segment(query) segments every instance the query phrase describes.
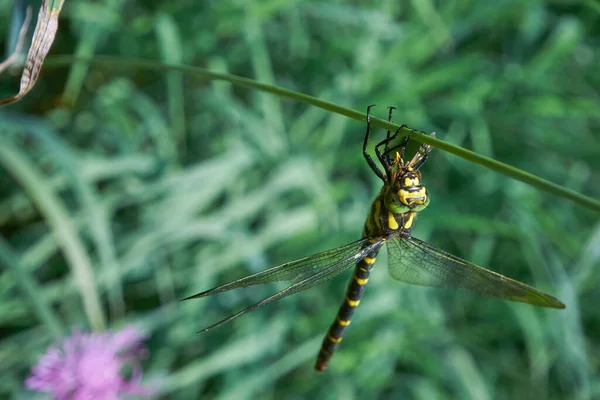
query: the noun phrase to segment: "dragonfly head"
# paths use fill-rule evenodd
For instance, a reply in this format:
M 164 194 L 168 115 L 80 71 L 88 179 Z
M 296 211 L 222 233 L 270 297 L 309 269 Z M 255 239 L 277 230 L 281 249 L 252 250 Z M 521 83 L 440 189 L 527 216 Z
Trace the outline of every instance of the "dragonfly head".
M 400 168 L 394 173 L 392 185 L 385 191 L 384 199 L 385 205 L 392 213 L 397 214 L 405 213 L 411 211 L 418 212 L 426 208 L 430 201 L 428 192 L 425 186 L 421 182 L 421 175 L 420 171 L 414 169 L 410 166 Z

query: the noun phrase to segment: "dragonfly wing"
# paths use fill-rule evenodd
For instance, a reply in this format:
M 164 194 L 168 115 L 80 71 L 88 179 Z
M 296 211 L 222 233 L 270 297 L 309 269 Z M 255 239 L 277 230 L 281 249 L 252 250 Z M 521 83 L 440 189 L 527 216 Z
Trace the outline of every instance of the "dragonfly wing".
M 543 307 L 558 308 L 565 308 L 565 305 L 555 298 L 523 283 L 511 279 L 476 265 L 430 245 L 413 237 L 391 239 L 387 241 L 389 260 L 389 272 L 394 279 L 416 285 L 466 289 L 486 295 Z
M 351 244 L 327 251 L 310 257 L 287 263 L 273 269 L 285 266 L 289 266 L 297 263 L 311 265 L 308 260 L 315 257 L 320 258 L 325 254 L 332 253 L 337 255 L 337 257 L 327 257 L 327 268 L 320 267 L 310 274 L 305 273 L 294 275 L 296 282 L 279 292 L 233 315 L 199 331 L 202 332 L 209 330 L 235 319 L 242 315 L 257 309 L 267 304 L 301 291 L 306 290 L 318 284 L 334 277 L 351 267 L 357 264 L 359 260 L 365 257 L 371 252 L 378 249 L 383 245 L 384 238 L 374 243 L 369 243 L 367 238 Z M 355 250 L 351 253 L 349 249 Z M 360 243 L 360 247 L 355 245 Z M 270 280 L 267 282 L 272 282 L 275 280 Z
M 350 263 L 358 254 L 362 254 L 361 249 L 366 248 L 370 248 L 368 239 L 364 238 L 349 244 L 317 254 L 282 264 L 214 288 L 188 297 L 181 300 L 187 300 L 195 298 L 199 298 L 234 289 L 260 284 L 283 281 L 298 282 L 319 272 L 335 264 L 342 263 L 347 259 Z

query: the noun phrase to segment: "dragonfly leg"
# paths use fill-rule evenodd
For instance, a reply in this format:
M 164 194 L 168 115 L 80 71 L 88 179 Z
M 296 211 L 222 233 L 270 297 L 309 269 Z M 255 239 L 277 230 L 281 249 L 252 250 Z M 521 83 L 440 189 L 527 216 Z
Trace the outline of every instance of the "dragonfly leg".
M 386 180 L 384 175 L 379 169 L 371 157 L 367 154 L 367 147 L 369 139 L 371 127 L 370 113 L 370 109 L 376 105 L 371 105 L 367 107 L 367 128 L 363 145 L 363 155 L 370 167 L 376 174 L 377 176 L 385 182 Z
M 388 156 L 394 151 L 399 149 L 401 158 L 404 159 L 405 150 L 411 137 L 413 132 L 416 132 L 413 128 L 406 137 L 404 137 L 401 143 L 388 149 Z M 397 134 L 402 127 L 406 127 L 406 125 L 401 126 L 396 133 Z
M 379 160 L 386 169 L 386 172 L 391 170 L 390 159 L 389 154 L 394 150 L 406 145 L 405 142 L 407 143 L 408 141 L 405 137 L 400 145 L 394 146 L 391 148 L 388 147 L 389 143 L 393 141 L 398 135 L 401 129 L 402 129 L 408 126 L 404 124 L 398 128 L 394 134 L 377 144 L 375 148 L 376 153 Z M 380 149 L 383 145 L 385 147 L 383 154 Z M 387 174 L 391 176 L 391 172 Z
M 384 154 L 388 154 L 386 158 L 387 163 L 389 164 L 391 163 L 389 155 L 388 150 L 388 146 L 390 141 L 391 131 L 389 130 L 387 131 L 386 140 L 386 144 L 384 150 Z M 392 123 L 392 113 L 396 108 L 392 106 L 388 106 L 389 113 L 388 118 L 388 122 Z
M 320 372 L 324 371 L 327 367 L 333 355 L 340 343 L 346 330 L 350 323 L 356 309 L 364 292 L 369 275 L 381 246 L 379 246 L 374 249 L 364 258 L 356 266 L 353 278 L 350 283 L 347 290 L 345 299 L 339 310 L 335 320 L 329 329 L 327 334 L 324 339 L 315 365 L 315 369 Z

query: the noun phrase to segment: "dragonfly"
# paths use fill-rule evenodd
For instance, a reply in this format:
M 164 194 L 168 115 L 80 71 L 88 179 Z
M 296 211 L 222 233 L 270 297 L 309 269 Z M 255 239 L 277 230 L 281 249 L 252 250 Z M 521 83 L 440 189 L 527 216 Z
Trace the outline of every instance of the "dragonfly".
M 405 162 L 405 151 L 414 129 L 398 145 L 392 145 L 405 125 L 397 129 L 393 135 L 389 130 L 385 139 L 375 145 L 374 150 L 379 166 L 367 152 L 371 131 L 371 105 L 367 109 L 367 126 L 362 152 L 367 164 L 383 183 L 383 187 L 372 204 L 363 229 L 362 238 L 354 242 L 307 257 L 279 265 L 188 297 L 183 300 L 207 297 L 234 289 L 275 282 L 290 282 L 288 287 L 200 331 L 208 331 L 275 301 L 325 282 L 354 266 L 354 273 L 348 285 L 344 300 L 324 339 L 314 368 L 321 372 L 327 368 L 347 329 L 360 302 L 378 253 L 386 244 L 388 255 L 388 270 L 393 279 L 415 285 L 448 288 L 464 289 L 481 294 L 542 307 L 564 309 L 565 305 L 554 297 L 530 286 L 509 278 L 448 253 L 412 236 L 411 232 L 418 214 L 430 204 L 429 192 L 422 183 L 420 169 L 427 160 L 433 146 L 422 143 L 413 157 Z M 389 107 L 388 121 L 392 122 L 392 111 L 395 107 Z

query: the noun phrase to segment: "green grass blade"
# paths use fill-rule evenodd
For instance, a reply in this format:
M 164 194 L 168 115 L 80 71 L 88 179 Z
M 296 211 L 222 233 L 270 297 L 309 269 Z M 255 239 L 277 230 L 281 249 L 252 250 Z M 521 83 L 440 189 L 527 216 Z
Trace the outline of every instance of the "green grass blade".
M 166 74 L 165 81 L 167 96 L 169 119 L 170 126 L 176 139 L 178 147 L 185 148 L 186 138 L 184 82 L 181 72 L 173 71 Z M 161 57 L 166 63 L 173 64 L 178 64 L 184 62 L 181 34 L 172 16 L 165 13 L 159 13 L 156 18 L 155 25 L 155 29 L 158 42 L 160 46 Z
M 50 190 L 43 177 L 35 168 L 21 151 L 6 139 L 0 136 L 0 162 L 6 170 L 10 172 L 15 180 L 20 183 L 36 205 L 54 232 L 59 243 L 71 268 L 80 293 L 88 320 L 93 329 L 99 331 L 103 330 L 106 325 L 92 269 L 91 262 L 84 245 L 80 239 L 67 210 L 58 197 Z
M 5 239 L 0 236 L 0 262 L 6 265 L 13 273 L 17 284 L 21 289 L 31 304 L 32 308 L 39 318 L 47 327 L 55 340 L 59 340 L 65 333 L 59 318 L 55 316 L 48 302 L 44 301 L 40 295 L 42 293 L 34 278 L 24 269 L 21 260 Z

